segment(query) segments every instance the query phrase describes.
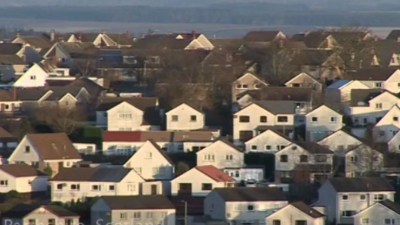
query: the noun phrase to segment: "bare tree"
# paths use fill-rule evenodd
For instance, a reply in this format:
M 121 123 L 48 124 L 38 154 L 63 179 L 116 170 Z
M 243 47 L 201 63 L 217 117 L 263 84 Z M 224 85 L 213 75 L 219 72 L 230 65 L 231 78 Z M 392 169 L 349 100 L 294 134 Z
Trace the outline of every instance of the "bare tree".
M 278 86 L 283 84 L 291 78 L 296 72 L 300 72 L 299 69 L 293 61 L 296 54 L 299 54 L 295 50 L 286 48 L 273 47 L 270 51 L 265 62 L 264 69 L 262 72 L 269 84 Z

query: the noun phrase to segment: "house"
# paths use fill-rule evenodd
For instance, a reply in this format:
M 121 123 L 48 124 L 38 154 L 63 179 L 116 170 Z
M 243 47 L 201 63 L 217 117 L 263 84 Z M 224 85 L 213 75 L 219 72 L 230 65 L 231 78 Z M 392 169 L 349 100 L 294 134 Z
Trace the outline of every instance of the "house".
M 144 130 L 160 130 L 161 118 L 158 106 L 158 102 L 157 98 L 112 98 L 110 99 L 100 99 L 100 103 L 96 110 L 96 126 L 105 128 L 110 131 L 121 131 Z
M 322 105 L 309 112 L 306 116 L 306 140 L 311 141 L 318 141 L 343 128 L 344 125 L 342 121 L 343 119 L 343 115 L 330 107 L 326 105 Z
M 323 85 L 318 81 L 314 78 L 306 73 L 302 72 L 303 73 L 300 73 L 286 82 L 285 85 L 287 87 L 296 87 L 311 88 L 315 91 L 313 92 L 321 92 L 323 87 Z
M 384 154 L 385 150 L 380 147 L 379 145 L 372 147 L 363 143 L 349 150 L 345 155 L 345 171 L 346 177 L 355 177 L 364 176 L 369 173 L 378 172 L 382 171 L 383 167 L 384 159 Z
M 400 104 L 400 99 L 396 96 L 388 91 L 377 89 L 355 89 L 351 91 L 351 99 L 350 106 L 345 110 L 345 114 L 351 116 L 354 125 L 357 126 L 371 124 L 375 124 L 395 105 Z
M 213 143 L 219 135 L 219 131 L 207 130 L 205 131 L 105 131 L 103 138 L 103 147 L 102 152 L 106 155 L 130 155 L 142 146 L 147 140 L 151 139 L 159 145 L 163 151 L 172 152 L 196 152 Z
M 388 35 L 386 38 L 386 40 L 394 40 L 398 42 L 399 40 L 400 42 L 400 30 L 392 30 Z
M 51 189 L 51 200 L 54 201 L 65 202 L 78 201 L 76 200 L 85 201 L 87 198 L 101 196 L 136 195 L 140 195 L 140 187 L 144 180 L 140 175 L 133 170 L 119 166 L 111 167 L 77 167 L 61 169 L 50 181 Z
M 278 131 L 277 131 L 273 129 L 268 129 L 260 134 L 245 142 L 245 149 L 246 153 L 274 153 L 282 149 L 292 143 L 287 137 Z
M 159 195 L 145 196 L 130 196 L 104 196 L 97 200 L 91 207 L 91 225 L 97 225 L 101 220 L 106 224 L 119 224 L 128 223 L 141 224 L 154 224 L 175 225 L 176 221 L 176 210 L 174 206 L 166 196 Z
M 239 183 L 243 182 L 251 184 L 264 181 L 265 175 L 265 170 L 264 166 L 256 165 L 244 165 L 241 169 L 235 168 L 225 168 L 224 167 L 223 172 L 227 174 L 233 178 Z
M 244 153 L 229 142 L 222 140 L 218 140 L 213 143 L 202 149 L 196 153 L 197 161 L 196 165 L 199 166 L 208 165 L 212 165 L 219 169 L 230 168 L 236 168 L 238 169 L 244 166 Z
M 354 220 L 354 225 L 375 224 L 397 224 L 400 220 L 400 206 L 392 201 L 386 199 L 382 201 L 373 203 L 368 207 L 359 212 L 353 216 Z
M 44 52 L 51 47 L 51 42 L 44 36 L 43 35 L 39 36 L 22 36 L 18 34 L 17 35 L 14 40 L 11 41 L 11 44 L 17 44 L 22 45 L 22 49 L 18 52 L 20 57 L 25 59 L 25 60 L 28 64 L 35 63 L 36 63 L 42 60 L 42 56 L 43 52 Z
M 390 152 L 399 153 L 400 151 L 400 132 L 397 132 L 392 138 L 392 139 L 387 142 L 388 147 L 388 151 Z
M 44 192 L 48 191 L 47 190 L 47 186 L 48 176 L 34 168 L 25 164 L 5 164 L 0 166 L 0 193 L 7 193 L 11 191 L 16 191 L 19 193 Z
M 194 130 L 203 129 L 205 126 L 205 114 L 200 110 L 202 109 L 197 109 L 196 107 L 189 105 L 185 103 L 183 103 L 178 106 L 172 109 L 166 113 L 166 120 L 167 130 Z
M 285 194 L 277 188 L 251 187 L 237 187 L 235 188 L 216 188 L 208 194 L 204 201 L 204 214 L 214 220 L 224 221 L 233 224 L 241 224 L 245 223 L 250 224 L 264 224 L 266 216 L 288 204 Z
M 339 102 L 347 104 L 351 101 L 351 91 L 354 89 L 370 89 L 368 86 L 357 80 L 346 80 L 343 79 L 336 81 L 327 87 L 326 88 L 324 94 L 324 98 L 329 102 Z
M 40 170 L 51 169 L 53 176 L 63 167 L 71 167 L 78 162 L 82 160 L 80 155 L 65 133 L 42 133 L 40 134 L 26 134 L 10 156 L 8 160 L 10 164 L 19 164 L 24 163 L 40 169 Z
M 275 182 L 284 182 L 288 183 L 293 182 L 318 182 L 325 179 L 332 171 L 333 157 L 333 152 L 325 147 L 312 142 L 295 142 L 275 153 Z
M 151 34 L 145 36 L 141 38 L 136 39 L 132 47 L 132 48 L 136 49 L 157 50 L 161 49 L 166 50 L 212 50 L 214 47 L 211 42 L 203 40 L 199 40 L 195 37 L 201 37 L 197 34 L 190 35 L 176 34 Z
M 238 100 L 238 95 L 250 90 L 256 90 L 267 87 L 269 85 L 253 74 L 251 73 L 247 73 L 235 80 L 232 84 L 232 101 L 234 102 Z
M 172 34 L 173 37 L 174 35 L 176 39 L 183 39 L 187 40 L 194 39 L 198 42 L 203 49 L 208 50 L 212 50 L 214 49 L 214 45 L 213 44 L 205 35 L 201 33 L 197 33 L 197 32 L 193 30 L 191 33 L 176 33 Z
M 12 208 L 4 213 L 2 213 L 2 224 L 58 224 L 75 225 L 79 224 L 79 215 L 68 210 L 60 206 L 56 205 L 34 205 L 22 204 L 18 204 Z
M 302 224 L 313 225 L 325 225 L 325 215 L 317 210 L 313 208 L 302 202 L 293 202 L 279 209 L 275 212 L 271 214 L 266 217 L 266 224 L 278 225 L 281 224 L 294 224 L 298 225 Z
M 353 216 L 377 202 L 385 200 L 389 200 L 394 201 L 394 197 L 395 191 L 393 187 L 386 179 L 378 177 L 364 177 L 360 178 L 331 178 L 325 181 L 319 189 L 318 191 L 319 195 L 319 199 L 315 205 L 324 206 L 327 222 L 331 222 L 335 221 L 336 224 L 354 224 Z
M 78 43 L 91 44 L 97 47 L 128 47 L 132 46 L 133 42 L 133 38 L 130 37 L 130 34 L 128 30 L 126 33 L 120 34 L 109 34 L 103 31 L 104 32 L 98 33 L 74 33 L 69 35 L 64 41 L 68 43 Z
M 233 187 L 236 185 L 236 180 L 215 167 L 211 165 L 204 165 L 195 167 L 175 178 L 171 182 L 171 193 L 173 196 L 182 195 L 186 195 L 200 197 L 204 197 L 208 195 L 212 190 L 216 188 Z
M 49 75 L 47 74 L 39 64 L 35 63 L 28 69 L 14 82 L 13 86 L 16 87 L 25 88 L 40 87 L 44 87 L 47 79 Z
M 271 30 L 273 31 L 251 31 L 246 34 L 243 38 L 244 41 L 247 42 L 271 42 L 276 41 L 283 40 L 287 39 L 287 36 L 281 31 L 275 30 L 277 31 Z
M 4 56 L 2 51 L 4 44 L 0 44 L 0 64 L 1 80 L 5 82 L 9 82 L 14 80 L 12 79 L 15 79 L 15 74 L 19 75 L 24 73 L 24 69 L 25 71 L 28 66 L 28 63 L 27 63 L 19 56 L 15 54 L 5 55 Z
M 6 130 L 4 128 L 0 127 L 0 150 L 8 150 L 6 151 L 14 150 L 18 143 L 18 141 L 17 137 L 16 137 L 11 134 Z
M 363 143 L 360 139 L 349 132 L 348 132 L 343 129 L 341 129 L 324 138 L 317 142 L 320 145 L 324 146 L 332 151 L 333 151 L 334 154 L 339 156 L 344 157 L 347 151 L 353 149 L 357 146 L 358 146 Z
M 168 157 L 167 153 L 163 150 L 152 140 L 148 140 L 125 162 L 124 167 L 135 170 L 138 174 L 146 180 L 171 180 L 174 176 L 174 164 L 172 160 Z
M 394 105 L 375 125 L 373 129 L 374 140 L 377 142 L 382 142 L 386 143 L 390 141 L 398 132 L 400 129 L 400 124 L 399 120 L 400 116 L 400 109 L 398 105 Z
M 400 82 L 400 71 L 396 68 L 391 68 L 378 67 L 374 68 L 368 68 L 360 69 L 355 72 L 349 73 L 349 77 L 350 77 L 354 80 L 358 80 L 370 88 L 384 89 L 393 93 L 397 93 L 400 92 L 400 86 L 398 85 Z

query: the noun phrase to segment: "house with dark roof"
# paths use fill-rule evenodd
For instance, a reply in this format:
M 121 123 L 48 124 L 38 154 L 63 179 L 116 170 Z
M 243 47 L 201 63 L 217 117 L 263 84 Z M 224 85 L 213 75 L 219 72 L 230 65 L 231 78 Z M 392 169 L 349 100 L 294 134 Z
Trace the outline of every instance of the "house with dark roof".
M 96 110 L 96 125 L 99 127 L 105 128 L 110 131 L 133 131 L 160 130 L 161 119 L 158 102 L 158 98 L 127 98 L 114 97 L 101 99 Z
M 91 224 L 96 224 L 96 221 L 104 221 L 105 224 L 121 224 L 129 222 L 136 224 L 153 224 L 176 225 L 176 211 L 175 207 L 167 197 L 162 195 L 140 196 L 133 196 L 127 195 L 125 196 L 104 196 L 97 200 L 91 207 Z
M 244 152 L 240 149 L 239 149 L 231 143 L 223 139 L 219 139 L 214 142 L 196 153 L 197 161 L 196 165 L 199 166 L 210 165 L 214 166 L 219 169 L 231 168 L 241 169 L 244 165 Z
M 46 192 L 47 190 L 48 175 L 41 172 L 35 168 L 31 166 L 24 164 L 5 164 L 0 166 L 0 193 L 7 193 L 10 191 L 16 191 L 19 193 Z
M 35 63 L 22 74 L 21 76 L 17 77 L 17 78 L 13 84 L 14 87 L 22 88 L 43 87 L 44 87 L 46 83 L 46 79 L 47 79 L 49 75 L 39 64 Z
M 354 225 L 375 224 L 396 224 L 400 219 L 400 206 L 396 203 L 392 201 L 388 200 L 383 200 L 385 201 L 376 202 L 368 207 L 359 212 L 353 216 L 354 220 Z
M 208 195 L 213 189 L 218 188 L 232 187 L 236 186 L 236 180 L 214 166 L 210 165 L 204 165 L 195 167 L 186 172 L 171 180 L 171 196 L 185 196 L 204 197 Z
M 96 167 L 79 167 L 65 168 L 61 170 L 50 180 L 52 201 L 68 202 L 80 200 L 81 201 L 85 201 L 87 197 L 106 196 L 135 195 L 139 195 L 141 192 L 141 184 L 145 181 L 136 171 L 119 166 L 98 166 Z
M 234 224 L 241 223 L 260 224 L 264 224 L 267 216 L 277 210 L 287 205 L 288 201 L 284 193 L 279 188 L 251 187 L 237 187 L 233 188 L 216 188 L 208 194 L 204 201 L 204 214 L 212 220 L 216 220 Z
M 378 177 L 361 177 L 359 178 L 331 178 L 325 181 L 318 191 L 319 195 L 319 200 L 312 205 L 325 207 L 325 214 L 328 222 L 332 222 L 334 221 L 338 224 L 352 224 L 355 222 L 353 216 L 377 202 L 385 200 L 394 201 L 395 190 L 389 181 L 384 178 Z
M 354 149 L 354 148 L 362 143 L 362 141 L 351 133 L 343 129 L 341 129 L 318 141 L 317 143 L 330 149 L 336 155 L 341 156 L 339 157 L 344 157 L 348 150 Z
M 341 102 L 347 104 L 351 101 L 351 91 L 354 89 L 369 89 L 369 87 L 357 80 L 348 80 L 342 79 L 336 81 L 324 89 L 324 96 L 326 100 L 330 99 L 330 102 Z
M 293 223 L 296 224 L 319 225 L 325 225 L 325 215 L 321 212 L 314 208 L 309 206 L 303 202 L 293 202 L 279 209 L 266 217 L 266 224 L 289 224 Z
M 68 224 L 70 225 L 79 224 L 79 215 L 68 210 L 60 206 L 56 205 L 49 205 L 27 204 L 18 204 L 2 214 L 2 223 L 19 224 L 55 224 Z
M 392 30 L 388 35 L 386 38 L 386 40 L 391 40 L 400 41 L 400 30 Z
M 235 102 L 242 96 L 238 94 L 240 94 L 249 91 L 259 90 L 260 89 L 265 88 L 269 85 L 267 83 L 253 74 L 251 73 L 247 73 L 236 79 L 232 84 L 232 101 Z
M 315 91 L 313 92 L 321 92 L 323 87 L 322 83 L 314 78 L 308 74 L 304 72 L 301 72 L 287 81 L 286 80 L 285 86 L 288 87 L 296 87 L 311 88 Z
M 283 40 L 287 39 L 287 36 L 281 31 L 275 30 L 277 31 L 271 30 L 269 31 L 251 31 L 246 34 L 243 38 L 244 41 L 247 42 L 271 42 L 276 41 Z
M 399 121 L 400 115 L 400 109 L 398 105 L 394 105 L 375 125 L 372 129 L 373 132 L 374 142 L 387 143 L 394 138 L 393 137 L 397 134 L 400 129 L 400 125 Z
M 280 132 L 276 130 L 273 129 L 269 129 L 265 131 L 254 137 L 246 142 L 245 143 L 245 149 L 246 153 L 268 153 L 273 154 L 278 151 L 291 144 L 292 142 L 290 139 Z
M 400 77 L 400 71 L 395 67 L 388 68 L 382 67 L 376 67 L 372 68 L 364 68 L 348 74 L 349 77 L 353 80 L 358 80 L 370 88 L 384 89 L 393 93 L 397 93 L 400 92 L 400 88 L 397 81 Z
M 22 48 L 19 55 L 21 58 L 25 58 L 25 60 L 28 64 L 41 62 L 40 61 L 44 58 L 42 56 L 44 51 L 45 52 L 50 48 L 52 44 L 50 40 L 46 37 L 44 35 L 36 36 L 22 36 L 18 34 L 17 35 L 11 42 L 13 44 L 18 44 L 22 45 Z
M 24 163 L 33 166 L 42 170 L 46 168 L 51 168 L 53 176 L 62 168 L 67 167 L 71 167 L 81 160 L 82 162 L 81 156 L 68 137 L 65 133 L 43 133 L 39 134 L 26 134 L 10 156 L 8 160 L 10 164 L 19 164 Z
M 346 177 L 358 177 L 365 176 L 371 173 L 376 173 L 383 172 L 384 162 L 384 156 L 387 152 L 387 145 L 385 144 L 381 145 L 376 143 L 372 146 L 365 143 L 361 143 L 353 148 L 348 150 L 345 155 L 345 173 Z
M 167 112 L 166 113 L 166 122 L 167 130 L 196 130 L 203 129 L 205 126 L 205 116 L 204 112 L 196 107 L 192 106 L 191 105 L 186 103 L 183 103 L 178 106 L 174 108 Z
M 8 153 L 10 150 L 14 150 L 18 143 L 18 138 L 13 135 L 5 129 L 2 127 L 0 127 L 0 150 L 6 150 Z M 0 154 L 1 156 L 1 152 Z
M 327 178 L 332 173 L 333 157 L 333 152 L 325 147 L 313 142 L 294 142 L 275 153 L 275 181 L 278 182 L 290 183 L 295 182 L 320 182 Z

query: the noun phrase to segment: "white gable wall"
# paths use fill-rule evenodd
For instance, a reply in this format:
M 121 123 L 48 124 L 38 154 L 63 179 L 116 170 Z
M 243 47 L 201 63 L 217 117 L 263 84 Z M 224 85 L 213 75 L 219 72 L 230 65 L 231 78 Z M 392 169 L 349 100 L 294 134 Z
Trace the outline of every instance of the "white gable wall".
M 48 76 L 48 75 L 39 65 L 35 64 L 27 70 L 14 84 L 13 86 L 18 87 L 41 87 L 45 86 L 46 80 Z
M 166 113 L 167 121 L 167 130 L 195 130 L 204 128 L 205 122 L 205 118 L 204 114 L 194 109 L 186 104 L 182 104 Z M 177 116 L 177 121 L 174 121 L 172 117 Z M 191 117 L 195 117 L 195 120 L 191 120 L 194 119 L 194 118 Z
M 385 116 L 375 125 L 374 129 L 374 133 L 375 141 L 380 142 L 389 142 L 395 135 L 400 129 L 400 109 L 396 106 L 395 106 L 385 114 Z
M 342 115 L 329 108 L 325 106 L 321 106 L 306 115 L 306 133 L 308 141 L 317 141 L 342 128 L 343 126 Z M 314 117 L 317 121 L 313 121 Z
M 26 136 L 22 139 L 22 140 L 18 145 L 11 155 L 8 160 L 10 164 L 15 164 L 18 162 L 23 162 L 29 165 L 32 165 L 32 163 L 36 163 L 42 160 L 32 144 L 29 141 Z M 26 147 L 29 147 L 29 152 L 26 152 Z
M 244 164 L 244 153 L 237 150 L 232 147 L 221 141 L 217 141 L 197 153 L 197 166 L 208 165 L 212 165 L 219 169 L 230 168 L 241 168 Z
M 393 219 L 395 220 L 395 224 L 400 224 L 400 215 L 380 204 L 374 204 L 367 209 L 361 212 L 354 216 L 354 225 L 365 225 L 365 223 L 362 223 L 362 219 L 368 219 L 369 224 L 385 224 L 385 219 Z
M 273 224 L 274 219 L 275 220 L 279 220 L 281 224 L 291 224 L 296 221 L 306 221 L 308 225 L 323 225 L 325 224 L 324 217 L 317 218 L 313 218 L 301 211 L 295 207 L 290 204 L 280 209 L 276 212 L 266 217 L 266 224 Z
M 352 149 L 356 146 L 360 145 L 361 141 L 350 135 L 341 130 L 339 130 L 331 135 L 319 141 L 318 144 L 325 146 L 338 155 L 344 157 L 347 150 Z
M 274 153 L 279 150 L 282 149 L 282 146 L 287 146 L 292 143 L 291 142 L 281 136 L 270 130 L 268 130 L 258 135 L 245 143 L 245 148 L 247 153 L 250 152 Z
M 121 131 L 126 130 L 124 131 L 137 130 L 141 130 L 143 121 L 143 111 L 140 110 L 126 102 L 122 102 L 122 103 L 118 105 L 107 111 L 107 126 L 109 131 Z

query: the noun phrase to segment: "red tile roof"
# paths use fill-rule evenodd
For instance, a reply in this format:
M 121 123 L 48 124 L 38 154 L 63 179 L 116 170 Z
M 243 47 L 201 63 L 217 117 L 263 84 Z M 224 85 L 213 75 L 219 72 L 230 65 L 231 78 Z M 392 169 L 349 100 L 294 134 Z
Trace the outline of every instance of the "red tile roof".
M 218 182 L 231 182 L 235 181 L 233 178 L 226 174 L 222 171 L 211 165 L 207 165 L 203 166 L 200 166 L 194 167 L 198 170 L 209 177 Z
M 103 137 L 103 141 L 106 142 L 140 142 L 141 140 L 141 131 L 125 131 L 127 132 L 121 131 L 105 131 Z

